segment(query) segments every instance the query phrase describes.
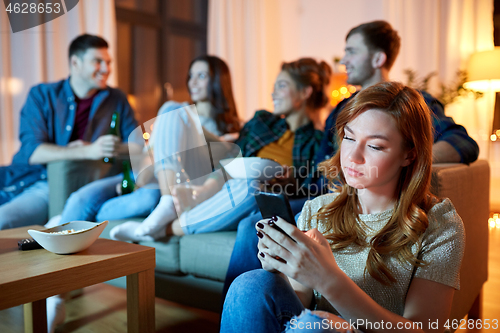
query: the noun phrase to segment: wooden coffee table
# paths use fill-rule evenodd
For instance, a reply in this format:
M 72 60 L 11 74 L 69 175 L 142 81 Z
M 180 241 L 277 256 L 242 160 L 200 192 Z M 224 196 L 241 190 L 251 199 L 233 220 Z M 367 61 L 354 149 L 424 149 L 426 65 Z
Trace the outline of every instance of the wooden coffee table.
M 127 276 L 127 310 L 128 332 L 155 332 L 155 283 L 154 279 L 155 257 L 155 248 L 100 238 L 86 250 L 75 254 L 67 255 L 60 255 L 52 253 L 44 249 L 25 251 L 18 251 L 17 241 L 31 236 L 27 233 L 27 229 L 44 229 L 40 226 L 32 226 L 0 231 L 0 310 L 24 304 L 25 332 L 47 332 L 45 299 L 51 296 L 103 282 L 123 276 Z

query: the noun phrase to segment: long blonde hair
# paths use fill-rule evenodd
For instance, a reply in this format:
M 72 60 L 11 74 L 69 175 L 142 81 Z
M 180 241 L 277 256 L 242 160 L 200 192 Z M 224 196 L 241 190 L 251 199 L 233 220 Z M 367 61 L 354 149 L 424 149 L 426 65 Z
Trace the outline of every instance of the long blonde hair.
M 436 198 L 430 192 L 433 136 L 430 111 L 423 98 L 416 90 L 395 82 L 384 82 L 364 89 L 353 98 L 339 115 L 336 124 L 338 145 L 340 148 L 346 124 L 367 110 L 374 109 L 386 112 L 393 117 L 402 136 L 404 148 L 413 152 L 414 159 L 411 164 L 402 169 L 395 194 L 397 199 L 393 214 L 388 223 L 367 243 L 366 233 L 358 222 L 359 199 L 356 190 L 346 183 L 340 164 L 340 150 L 331 159 L 320 164 L 330 184 L 339 194 L 333 202 L 325 206 L 313 217 L 328 222 L 330 229 L 326 237 L 333 241 L 332 249 L 342 249 L 353 243 L 365 247 L 370 247 L 365 270 L 374 278 L 385 285 L 396 281 L 386 264 L 384 258 L 395 257 L 402 263 L 408 263 L 414 266 L 420 266 L 425 264 L 412 253 L 411 248 L 416 244 L 421 249 L 421 237 L 428 225 L 427 213 Z M 341 185 L 334 185 L 334 181 L 340 181 Z

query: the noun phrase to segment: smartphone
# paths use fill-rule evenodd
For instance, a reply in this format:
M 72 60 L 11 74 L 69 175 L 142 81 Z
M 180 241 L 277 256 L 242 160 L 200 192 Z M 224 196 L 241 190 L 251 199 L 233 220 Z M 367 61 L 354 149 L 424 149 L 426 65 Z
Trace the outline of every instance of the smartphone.
M 290 223 L 295 225 L 295 221 L 293 212 L 291 208 L 288 200 L 285 194 L 281 193 L 260 192 L 256 194 L 255 198 L 261 212 L 263 218 L 266 219 L 276 216 L 280 217 L 286 221 Z M 279 231 L 292 238 L 287 234 L 280 228 L 276 225 L 272 226 Z
M 290 223 L 295 224 L 294 215 L 291 208 L 288 200 L 285 194 L 281 193 L 260 192 L 257 193 L 255 198 L 264 219 L 273 217 L 274 216 L 278 216 Z

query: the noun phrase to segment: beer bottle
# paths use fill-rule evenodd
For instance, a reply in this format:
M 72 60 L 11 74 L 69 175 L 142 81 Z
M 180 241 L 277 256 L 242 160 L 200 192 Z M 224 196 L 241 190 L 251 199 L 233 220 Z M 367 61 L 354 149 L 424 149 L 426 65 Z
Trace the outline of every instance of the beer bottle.
M 118 111 L 115 111 L 112 116 L 112 117 L 108 134 L 115 135 L 119 137 L 120 137 L 120 126 L 119 122 L 120 120 Z M 114 158 L 110 157 L 104 157 L 103 160 L 106 163 L 114 163 Z
M 135 184 L 131 168 L 130 161 L 126 160 L 122 162 L 123 168 L 123 179 L 121 185 L 121 189 L 122 195 L 132 193 L 135 187 Z

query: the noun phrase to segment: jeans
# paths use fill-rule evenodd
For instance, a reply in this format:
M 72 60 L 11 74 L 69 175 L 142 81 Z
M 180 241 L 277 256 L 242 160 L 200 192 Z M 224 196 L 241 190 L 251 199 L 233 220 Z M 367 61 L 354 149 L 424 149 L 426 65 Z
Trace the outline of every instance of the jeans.
M 48 218 L 48 208 L 49 190 L 47 180 L 42 180 L 36 182 L 32 185 L 16 196 L 12 197 L 9 201 L 0 205 L 0 230 L 25 226 L 32 225 L 42 225 L 46 223 Z
M 129 194 L 117 196 L 116 189 L 117 184 L 121 182 L 123 175 L 118 175 L 101 179 L 88 184 L 71 194 L 66 203 L 59 223 L 61 224 L 76 220 L 97 221 L 123 219 L 135 217 L 145 217 L 149 215 L 156 206 L 161 196 L 160 189 L 141 188 Z
M 257 244 L 259 239 L 256 235 L 255 223 L 263 218 L 259 210 L 254 212 L 254 213 L 241 220 L 238 226 L 235 244 L 231 256 L 229 265 L 224 284 L 222 295 L 222 303 L 224 303 L 225 296 L 233 280 L 241 274 L 248 271 L 261 268 L 261 264 L 257 256 L 258 254 Z M 300 213 L 305 202 L 308 198 L 290 200 L 290 205 L 293 213 L 297 215 Z M 299 216 L 296 216 L 296 221 Z
M 10 191 L 0 190 L 0 206 L 8 202 L 13 199 L 16 195 L 14 192 Z
M 180 218 L 180 223 L 185 234 L 204 233 L 236 230 L 241 220 L 258 212 L 258 207 L 254 196 L 258 186 L 256 181 L 240 179 L 230 179 L 218 193 L 187 212 L 183 213 Z
M 316 315 L 305 309 L 289 283 L 279 275 L 259 269 L 244 273 L 235 279 L 228 292 L 222 314 L 220 333 L 240 332 L 257 332 L 261 333 L 272 332 L 306 332 L 310 333 L 329 332 L 338 332 L 333 328 L 325 328 L 322 324 L 323 318 Z M 305 329 L 310 326 L 317 329 Z

